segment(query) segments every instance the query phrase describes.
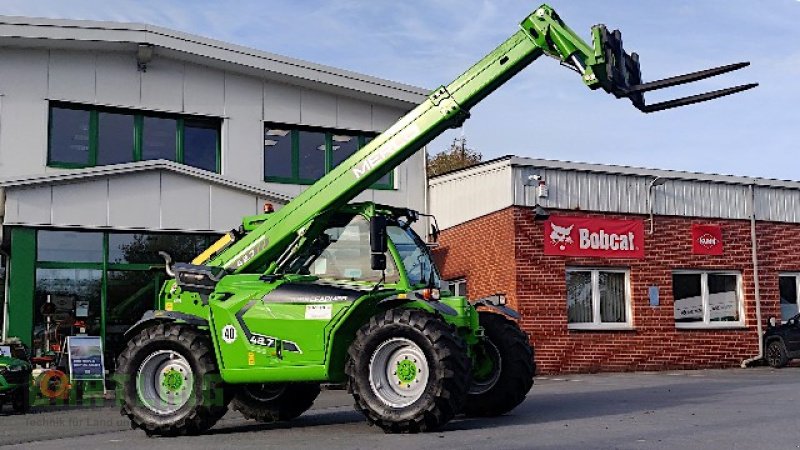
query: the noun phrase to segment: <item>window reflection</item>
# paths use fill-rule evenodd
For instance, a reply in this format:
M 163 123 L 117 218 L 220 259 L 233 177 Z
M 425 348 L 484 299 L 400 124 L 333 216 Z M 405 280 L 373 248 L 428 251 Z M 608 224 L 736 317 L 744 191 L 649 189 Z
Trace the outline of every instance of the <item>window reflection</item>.
M 102 233 L 67 231 L 52 231 L 40 230 L 37 234 L 37 260 L 42 261 L 79 262 L 102 262 L 103 254 Z

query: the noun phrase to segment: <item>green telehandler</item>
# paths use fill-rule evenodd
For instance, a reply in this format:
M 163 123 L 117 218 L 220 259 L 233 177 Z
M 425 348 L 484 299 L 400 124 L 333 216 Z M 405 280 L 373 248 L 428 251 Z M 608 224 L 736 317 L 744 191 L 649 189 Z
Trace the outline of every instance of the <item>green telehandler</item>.
M 436 89 L 423 103 L 279 210 L 243 219 L 241 227 L 228 233 L 190 263 L 173 263 L 166 254 L 168 279 L 160 290 L 159 310 L 150 311 L 126 333 L 127 347 L 118 358 L 118 395 L 131 424 L 152 435 L 196 434 L 208 430 L 232 406 L 248 418 L 266 422 L 293 419 L 311 407 L 323 383 L 346 383 L 357 407 L 371 423 L 388 432 L 417 432 L 438 429 L 458 414 L 495 417 L 519 406 L 532 386 L 535 366 L 530 340 L 517 324 L 520 315 L 506 306 L 502 295 L 473 301 L 439 290 L 440 276 L 426 244 L 410 227 L 422 215 L 414 210 L 350 201 L 448 128 L 461 126 L 470 108 L 542 55 L 551 56 L 578 73 L 586 86 L 629 99 L 636 108 L 647 113 L 709 100 L 755 87 L 749 84 L 654 104 L 645 104 L 644 92 L 714 76 L 747 66 L 740 63 L 643 84 L 637 54 L 624 51 L 620 33 L 600 25 L 593 27 L 590 46 L 565 25 L 553 9 L 544 4 L 523 20 L 520 30 L 450 84 Z

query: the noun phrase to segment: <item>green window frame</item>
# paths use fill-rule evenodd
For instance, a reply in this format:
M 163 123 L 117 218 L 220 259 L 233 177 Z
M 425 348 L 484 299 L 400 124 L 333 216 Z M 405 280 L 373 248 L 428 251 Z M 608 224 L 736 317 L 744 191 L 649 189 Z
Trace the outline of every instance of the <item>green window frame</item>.
M 144 143 L 144 126 L 145 118 L 159 118 L 175 120 L 176 124 L 174 161 L 180 164 L 185 164 L 185 156 L 186 152 L 184 136 L 187 121 L 191 123 L 206 122 L 209 128 L 216 131 L 215 173 L 220 173 L 221 167 L 221 137 L 222 119 L 216 117 L 184 115 L 118 108 L 59 102 L 50 102 L 48 113 L 48 143 L 47 166 L 57 168 L 74 169 L 101 166 L 98 162 L 99 136 L 99 115 L 103 113 L 126 114 L 132 115 L 134 119 L 133 132 L 133 147 L 130 162 L 143 161 L 142 154 Z M 58 161 L 53 154 L 53 109 L 66 109 L 89 112 L 88 147 L 88 159 L 86 163 L 81 163 Z
M 265 169 L 264 181 L 277 183 L 307 185 L 315 183 L 316 179 L 303 178 L 300 174 L 300 136 L 301 132 L 325 133 L 325 174 L 329 173 L 334 167 L 333 160 L 333 136 L 341 135 L 352 136 L 358 139 L 357 152 L 379 134 L 368 132 L 360 131 L 298 126 L 279 123 L 265 122 L 264 127 L 264 134 L 267 130 L 274 129 L 289 130 L 291 138 L 291 176 L 268 176 Z M 394 190 L 394 169 L 384 178 L 384 182 L 378 182 L 372 185 L 370 189 L 383 190 Z M 267 162 L 267 147 L 265 143 L 263 155 L 265 166 Z

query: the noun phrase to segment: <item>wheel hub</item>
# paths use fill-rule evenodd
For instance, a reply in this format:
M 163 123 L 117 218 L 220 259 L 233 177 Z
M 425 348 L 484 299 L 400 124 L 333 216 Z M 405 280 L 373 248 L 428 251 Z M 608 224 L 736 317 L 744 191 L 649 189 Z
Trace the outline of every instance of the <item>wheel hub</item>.
M 397 379 L 402 383 L 409 384 L 415 380 L 418 370 L 415 364 L 412 360 L 404 359 L 397 363 L 397 371 L 396 369 Z
M 137 373 L 137 393 L 142 404 L 152 411 L 160 415 L 168 415 L 177 411 L 188 402 L 192 394 L 193 378 L 193 372 L 189 363 L 181 354 L 171 350 L 160 350 L 149 355 L 141 364 Z
M 423 351 L 416 343 L 406 338 L 392 338 L 382 343 L 374 352 L 370 361 L 370 384 L 373 392 L 382 402 L 391 407 L 402 408 L 412 404 L 418 400 L 424 393 L 428 383 L 428 361 Z

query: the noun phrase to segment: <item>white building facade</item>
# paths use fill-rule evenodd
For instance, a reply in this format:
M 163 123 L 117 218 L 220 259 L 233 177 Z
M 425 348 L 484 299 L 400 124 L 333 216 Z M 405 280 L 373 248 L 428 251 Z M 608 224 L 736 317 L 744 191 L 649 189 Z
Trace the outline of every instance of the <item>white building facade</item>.
M 0 178 L 0 208 L 6 280 L 3 335 L 20 337 L 39 353 L 49 352 L 43 342 L 81 329 L 104 338 L 112 358 L 122 331 L 146 309 L 151 309 L 163 275 L 162 265 L 154 252 L 158 246 L 186 259 L 226 231 L 238 227 L 242 216 L 259 213 L 266 201 L 280 207 L 423 100 L 428 93 L 418 88 L 148 25 L 0 17 Z M 422 150 L 356 199 L 426 210 L 425 156 Z M 48 325 L 41 311 L 46 302 L 56 303 Z

